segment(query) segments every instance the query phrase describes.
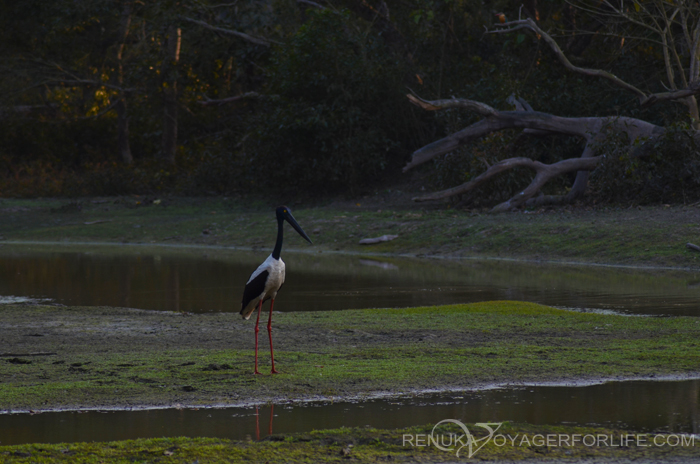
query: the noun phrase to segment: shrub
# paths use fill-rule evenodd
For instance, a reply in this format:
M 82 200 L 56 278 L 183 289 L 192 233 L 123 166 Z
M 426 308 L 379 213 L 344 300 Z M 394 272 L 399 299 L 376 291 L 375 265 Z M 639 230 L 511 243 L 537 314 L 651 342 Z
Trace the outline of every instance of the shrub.
M 630 150 L 626 137 L 611 138 L 604 148 L 602 164 L 592 173 L 590 182 L 593 198 L 598 202 L 612 202 L 637 204 L 666 203 L 685 203 L 696 200 L 700 194 L 700 147 L 692 136 L 692 132 L 688 126 L 683 124 L 676 124 L 668 127 L 665 135 L 657 140 L 646 142 L 652 145 L 640 150 Z

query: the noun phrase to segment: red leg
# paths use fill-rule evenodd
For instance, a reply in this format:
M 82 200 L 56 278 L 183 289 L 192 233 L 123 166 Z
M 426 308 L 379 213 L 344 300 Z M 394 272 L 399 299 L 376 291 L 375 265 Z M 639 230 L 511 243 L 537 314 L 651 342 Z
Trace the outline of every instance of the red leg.
M 257 404 L 256 406 L 256 441 L 260 441 L 259 416 L 259 410 Z
M 268 323 L 267 327 L 269 336 L 271 356 L 271 363 L 272 367 L 271 372 L 273 374 L 280 373 L 275 369 L 274 358 L 273 345 L 271 331 L 272 331 L 271 326 L 271 321 L 274 302 L 274 299 L 271 300 L 270 309 Z
M 254 374 L 261 374 L 258 370 L 258 341 L 259 323 L 260 315 L 262 308 L 262 306 L 263 302 L 261 298 L 258 308 L 258 313 L 256 321 L 255 330 L 255 367 Z
M 274 404 L 271 404 L 270 420 L 268 434 L 271 435 L 272 435 L 272 424 L 273 418 Z

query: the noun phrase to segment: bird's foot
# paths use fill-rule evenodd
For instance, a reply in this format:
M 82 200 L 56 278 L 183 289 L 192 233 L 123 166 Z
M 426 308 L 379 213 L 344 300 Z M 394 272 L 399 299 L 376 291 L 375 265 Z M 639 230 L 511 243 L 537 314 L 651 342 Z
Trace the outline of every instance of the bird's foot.
M 271 368 L 271 374 L 279 374 L 280 372 L 273 368 L 272 370 Z
M 262 373 L 260 372 L 256 369 L 255 368 L 254 375 L 262 375 Z

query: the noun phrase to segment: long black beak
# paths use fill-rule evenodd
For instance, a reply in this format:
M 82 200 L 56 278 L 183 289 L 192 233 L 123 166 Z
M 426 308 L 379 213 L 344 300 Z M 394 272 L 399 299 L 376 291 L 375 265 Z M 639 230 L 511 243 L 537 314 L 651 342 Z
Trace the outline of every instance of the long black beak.
M 307 241 L 311 244 L 313 244 L 311 240 L 301 227 L 297 222 L 290 212 L 287 209 L 287 211 L 284 215 L 284 217 L 299 234 L 300 235 Z

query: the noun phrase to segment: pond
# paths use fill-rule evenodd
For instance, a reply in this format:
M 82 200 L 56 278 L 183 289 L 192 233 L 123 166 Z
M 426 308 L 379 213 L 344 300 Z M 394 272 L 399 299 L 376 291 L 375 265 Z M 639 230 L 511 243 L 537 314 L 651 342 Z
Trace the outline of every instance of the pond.
M 627 381 L 588 386 L 530 386 L 334 404 L 311 403 L 267 405 L 259 408 L 173 409 L 135 411 L 103 411 L 0 415 L 0 444 L 114 440 L 142 437 L 177 436 L 209 436 L 242 439 L 275 433 L 300 432 L 344 425 L 392 428 L 438 422 L 448 417 L 469 422 L 514 421 L 536 424 L 568 424 L 613 426 L 638 431 L 700 432 L 700 379 L 668 381 Z M 642 316 L 700 316 L 700 272 L 544 264 L 499 260 L 437 260 L 286 252 L 287 280 L 274 308 L 281 311 L 332 310 L 378 307 L 403 307 L 509 299 L 528 301 L 583 311 L 603 311 Z M 239 311 L 242 289 L 249 275 L 270 251 L 246 252 L 227 249 L 121 246 L 5 246 L 0 247 L 0 302 L 34 301 L 83 306 L 105 305 L 188 312 Z
M 215 437 L 244 440 L 262 438 L 271 433 L 307 432 L 316 429 L 337 428 L 342 426 L 355 427 L 397 428 L 438 422 L 446 418 L 457 419 L 466 423 L 507 421 L 554 425 L 608 426 L 638 432 L 700 433 L 699 379 L 678 381 L 626 381 L 587 386 L 536 386 L 428 395 L 356 402 L 263 405 L 258 408 L 159 409 L 136 411 L 98 411 L 0 415 L 0 445 L 41 442 L 50 443 L 85 441 L 105 441 L 170 436 Z
M 700 316 L 700 273 L 696 272 L 546 264 L 509 261 L 440 260 L 295 253 L 286 252 L 283 257 L 287 265 L 287 277 L 283 290 L 279 293 L 275 308 L 280 311 L 325 310 L 383 307 L 408 307 L 509 299 L 535 302 L 558 307 L 646 315 Z M 269 251 L 250 252 L 234 251 L 223 248 L 181 249 L 162 247 L 95 247 L 78 249 L 74 247 L 6 246 L 0 247 L 0 301 L 12 302 L 26 298 L 69 305 L 93 306 L 102 305 L 188 312 L 239 311 L 243 287 L 252 271 L 267 257 Z

